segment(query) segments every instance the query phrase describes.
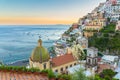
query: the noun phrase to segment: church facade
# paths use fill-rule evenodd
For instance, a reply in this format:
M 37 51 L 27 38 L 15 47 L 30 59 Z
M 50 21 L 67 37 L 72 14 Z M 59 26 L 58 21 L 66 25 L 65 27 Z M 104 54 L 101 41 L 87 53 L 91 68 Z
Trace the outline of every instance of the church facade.
M 66 70 L 71 67 L 73 67 L 73 66 L 78 64 L 78 62 L 76 58 L 71 54 L 73 53 L 67 53 L 63 55 L 52 58 L 50 58 L 50 56 L 47 50 L 47 49 L 42 46 L 42 41 L 40 38 L 38 41 L 38 46 L 36 47 L 35 48 L 32 53 L 29 59 L 29 62 L 30 68 L 37 68 L 41 70 L 47 69 L 51 69 L 54 71 L 52 72 L 61 73 L 66 73 Z

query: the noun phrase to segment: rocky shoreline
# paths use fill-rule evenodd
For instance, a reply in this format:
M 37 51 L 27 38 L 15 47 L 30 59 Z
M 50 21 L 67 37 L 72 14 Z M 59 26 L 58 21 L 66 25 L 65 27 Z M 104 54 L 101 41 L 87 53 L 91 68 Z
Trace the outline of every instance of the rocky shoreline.
M 5 65 L 10 66 L 27 66 L 29 64 L 29 60 L 27 59 L 28 60 L 23 60 L 15 62 L 16 63 L 7 64 Z

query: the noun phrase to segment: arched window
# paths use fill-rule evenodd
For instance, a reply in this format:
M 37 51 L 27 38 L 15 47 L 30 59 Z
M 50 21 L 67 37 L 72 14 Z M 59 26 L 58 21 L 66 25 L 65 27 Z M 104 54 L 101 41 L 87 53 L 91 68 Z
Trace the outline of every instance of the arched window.
M 44 69 L 46 69 L 46 63 L 43 64 Z
M 76 63 L 73 64 L 76 65 Z
M 66 69 L 68 69 L 68 66 L 66 66 Z
M 63 68 L 61 68 L 61 73 L 63 70 Z
M 91 63 L 91 61 L 92 60 L 88 59 L 88 63 Z
M 97 64 L 97 59 L 95 59 L 95 64 Z
M 57 68 L 55 71 L 56 72 L 58 72 Z

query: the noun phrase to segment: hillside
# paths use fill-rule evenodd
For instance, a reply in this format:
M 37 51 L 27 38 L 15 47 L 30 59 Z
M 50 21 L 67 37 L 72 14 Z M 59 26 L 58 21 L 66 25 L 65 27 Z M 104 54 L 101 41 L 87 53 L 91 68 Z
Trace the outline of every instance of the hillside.
M 95 36 L 90 37 L 89 40 L 89 47 L 93 46 L 97 48 L 101 51 L 105 51 L 108 50 L 110 54 L 117 54 L 118 55 L 119 54 L 120 56 L 120 31 L 115 32 L 115 27 L 116 25 L 112 23 L 106 26 L 101 30 L 98 32 L 93 35 Z

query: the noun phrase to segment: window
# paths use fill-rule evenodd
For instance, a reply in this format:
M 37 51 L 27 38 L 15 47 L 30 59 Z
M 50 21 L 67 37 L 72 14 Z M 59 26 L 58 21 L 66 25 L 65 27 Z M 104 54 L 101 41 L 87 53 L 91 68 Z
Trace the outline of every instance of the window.
M 90 59 L 88 59 L 88 63 L 91 63 Z
M 44 69 L 46 69 L 46 63 L 43 64 Z
M 97 64 L 97 59 L 95 59 L 95 64 Z
M 98 56 L 96 55 L 98 54 L 94 54 L 94 57 Z
M 69 66 L 72 67 L 72 64 Z
M 68 66 L 66 66 L 66 69 L 68 69 Z
M 76 65 L 76 63 L 73 64 Z
M 56 72 L 58 72 L 57 68 L 55 71 Z
M 63 68 L 61 68 L 61 73 L 63 70 Z
M 91 56 L 91 54 L 88 55 Z

